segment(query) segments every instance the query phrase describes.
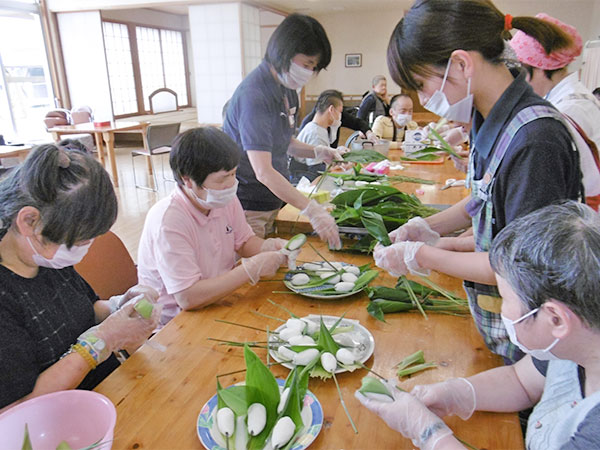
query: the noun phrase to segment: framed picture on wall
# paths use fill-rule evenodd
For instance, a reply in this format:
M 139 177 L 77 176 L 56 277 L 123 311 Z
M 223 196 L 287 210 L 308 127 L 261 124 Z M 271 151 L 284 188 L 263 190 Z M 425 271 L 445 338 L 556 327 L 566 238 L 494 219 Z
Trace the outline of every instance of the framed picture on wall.
M 362 54 L 360 53 L 355 53 L 353 54 L 345 54 L 345 67 L 361 67 L 362 65 Z

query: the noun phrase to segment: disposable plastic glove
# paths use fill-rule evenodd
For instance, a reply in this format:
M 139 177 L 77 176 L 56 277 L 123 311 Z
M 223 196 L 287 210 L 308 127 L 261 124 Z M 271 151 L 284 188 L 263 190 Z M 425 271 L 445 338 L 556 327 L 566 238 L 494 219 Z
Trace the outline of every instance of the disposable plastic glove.
M 125 294 L 113 296 L 108 300 L 108 303 L 111 313 L 113 313 L 123 306 L 126 303 L 135 297 L 143 294 L 147 299 L 150 303 L 156 303 L 158 299 L 159 295 L 157 291 L 149 286 L 141 285 L 135 285 L 128 290 Z
M 278 251 L 268 251 L 266 252 L 262 252 L 249 258 L 242 258 L 241 262 L 244 269 L 249 278 L 252 285 L 254 285 L 259 281 L 262 276 L 271 276 L 275 274 L 280 266 L 286 261 L 287 256 Z
M 368 130 L 366 133 L 366 139 L 375 144 L 379 143 L 379 140 L 377 136 L 372 130 Z
M 467 133 L 464 132 L 462 127 L 456 127 L 442 133 L 441 135 L 446 141 L 450 145 L 454 147 L 459 145 L 465 142 L 467 142 L 469 137 Z
M 440 234 L 432 230 L 426 220 L 420 217 L 412 218 L 405 224 L 390 233 L 389 236 L 393 243 L 405 241 L 423 242 L 429 245 L 435 245 L 440 238 Z
M 314 200 L 310 200 L 307 207 L 300 213 L 307 216 L 313 228 L 320 238 L 328 243 L 329 247 L 337 250 L 341 249 L 341 241 L 339 235 L 339 230 L 334 218 L 327 212 L 327 210 Z
M 324 162 L 329 163 L 334 160 L 338 161 L 342 161 L 343 159 L 341 155 L 349 150 L 345 147 L 339 147 L 336 149 L 323 145 L 319 145 L 314 148 L 315 155 L 314 159 L 319 162 Z
M 262 244 L 260 250 L 260 252 L 272 251 L 278 251 L 285 247 L 288 241 L 284 239 L 278 238 L 267 238 Z
M 140 316 L 134 308 L 135 303 L 141 299 L 145 294 L 142 294 L 129 301 L 117 311 L 109 315 L 104 321 L 81 334 L 77 341 L 94 342 L 95 338 L 101 339 L 104 343 L 99 346 L 103 348 L 94 347 L 99 352 L 99 356 L 97 360 L 98 364 L 104 361 L 115 351 L 121 349 L 135 349 L 144 343 L 159 323 L 162 307 L 155 304 L 150 318 L 146 319 Z
M 469 381 L 464 378 L 455 378 L 443 382 L 427 385 L 416 385 L 410 393 L 418 399 L 432 411 L 440 417 L 444 417 L 450 415 L 458 415 L 461 419 L 466 420 L 470 418 L 476 408 L 476 394 L 473 386 Z
M 410 394 L 403 392 L 392 386 L 388 383 L 388 389 L 394 397 L 394 402 L 383 402 L 367 398 L 359 392 L 355 391 L 355 396 L 360 402 L 364 406 L 382 418 L 389 427 L 399 432 L 406 437 L 412 440 L 413 444 L 423 450 L 434 450 L 437 443 L 440 439 L 453 434 L 452 430 L 435 414 L 428 409 L 424 404 Z
M 376 245 L 373 254 L 376 265 L 390 273 L 393 276 L 397 277 L 405 275 L 409 272 L 415 275 L 429 276 L 431 270 L 422 268 L 418 264 L 416 257 L 416 253 L 425 244 L 422 242 L 414 242 L 406 241 L 396 243 L 386 247 L 380 244 Z

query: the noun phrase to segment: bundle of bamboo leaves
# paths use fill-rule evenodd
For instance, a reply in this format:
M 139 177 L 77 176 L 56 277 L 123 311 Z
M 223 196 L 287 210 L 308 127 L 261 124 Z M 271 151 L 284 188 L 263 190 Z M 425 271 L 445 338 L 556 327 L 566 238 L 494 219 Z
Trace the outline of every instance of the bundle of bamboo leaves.
M 379 240 L 385 246 L 390 244 L 388 233 L 402 225 L 412 218 L 417 216 L 426 217 L 435 214 L 438 210 L 424 205 L 413 195 L 406 194 L 391 186 L 377 185 L 369 185 L 361 188 L 347 191 L 335 197 L 332 201 L 336 208 L 331 213 L 339 226 L 354 227 L 363 227 L 367 230 L 368 234 L 349 249 L 369 253 Z
M 427 278 L 420 277 L 427 285 L 422 284 L 409 280 L 405 277 L 400 277 L 395 288 L 379 286 L 365 288 L 371 301 L 367 306 L 368 314 L 381 321 L 385 321 L 385 314 L 390 313 L 412 311 L 418 311 L 427 318 L 426 311 L 461 316 L 470 314 L 467 300 L 458 297 L 442 288 Z

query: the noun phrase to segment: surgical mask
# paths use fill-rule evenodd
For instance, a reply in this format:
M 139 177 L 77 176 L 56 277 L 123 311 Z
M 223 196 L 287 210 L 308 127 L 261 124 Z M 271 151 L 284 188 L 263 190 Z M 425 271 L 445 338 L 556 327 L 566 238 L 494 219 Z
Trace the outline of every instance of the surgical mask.
M 439 116 L 450 120 L 464 123 L 468 123 L 471 119 L 472 115 L 473 101 L 474 100 L 473 95 L 470 91 L 471 79 L 468 79 L 468 87 L 466 97 L 455 103 L 450 105 L 446 96 L 443 92 L 444 87 L 452 60 L 450 59 L 448 63 L 440 89 L 436 91 L 426 104 L 425 108 Z
M 551 353 L 551 349 L 558 343 L 560 339 L 556 338 L 553 343 L 544 349 L 529 349 L 519 342 L 516 333 L 514 325 L 522 321 L 526 318 L 536 313 L 541 308 L 535 308 L 534 310 L 530 311 L 518 319 L 513 321 L 502 315 L 500 315 L 509 336 L 511 342 L 520 348 L 524 352 L 539 360 L 553 360 L 560 359 Z
M 27 241 L 34 252 L 33 257 L 33 261 L 39 266 L 54 269 L 60 269 L 78 264 L 85 256 L 93 242 L 93 239 L 87 244 L 79 246 L 74 245 L 69 249 L 65 244 L 61 244 L 54 255 L 51 259 L 46 258 L 39 254 L 32 243 L 28 236 Z
M 236 197 L 238 185 L 238 180 L 236 179 L 234 184 L 232 187 L 220 190 L 211 189 L 207 188 L 203 188 L 207 193 L 206 200 L 201 198 L 192 190 L 190 191 L 194 194 L 195 199 L 203 208 L 208 209 L 212 209 L 225 207 L 227 205 Z
M 342 123 L 341 120 L 341 113 L 339 119 L 334 119 L 334 120 L 330 127 L 336 130 L 340 127 Z
M 412 114 L 397 114 L 392 116 L 395 122 L 398 127 L 403 127 L 407 125 L 412 119 Z
M 288 72 L 284 72 L 277 75 L 281 83 L 286 87 L 290 89 L 295 90 L 302 88 L 312 77 L 314 73 L 312 70 L 304 68 L 297 64 L 292 61 Z

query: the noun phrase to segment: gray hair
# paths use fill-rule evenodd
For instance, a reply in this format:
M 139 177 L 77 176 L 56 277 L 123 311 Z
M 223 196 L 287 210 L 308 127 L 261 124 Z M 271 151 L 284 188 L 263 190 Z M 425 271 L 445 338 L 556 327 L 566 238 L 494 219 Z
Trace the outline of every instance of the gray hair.
M 381 81 L 386 81 L 386 77 L 383 75 L 376 75 L 372 80 L 372 87 L 374 87 Z
M 13 224 L 18 213 L 24 206 L 31 206 L 39 211 L 42 225 L 41 234 L 44 239 L 57 244 L 65 244 L 70 247 L 77 242 L 91 239 L 108 231 L 116 219 L 118 210 L 117 199 L 109 176 L 99 162 L 89 155 L 78 150 L 68 149 L 60 149 L 56 146 L 48 144 L 35 147 L 26 160 L 0 180 L 0 241 L 4 237 Z
M 509 283 L 528 310 L 533 310 L 552 298 L 565 304 L 580 318 L 591 327 L 600 330 L 600 216 L 588 206 L 574 201 L 568 201 L 563 203 L 544 207 L 514 221 L 501 231 L 494 240 L 490 252 L 490 261 L 493 269 Z

